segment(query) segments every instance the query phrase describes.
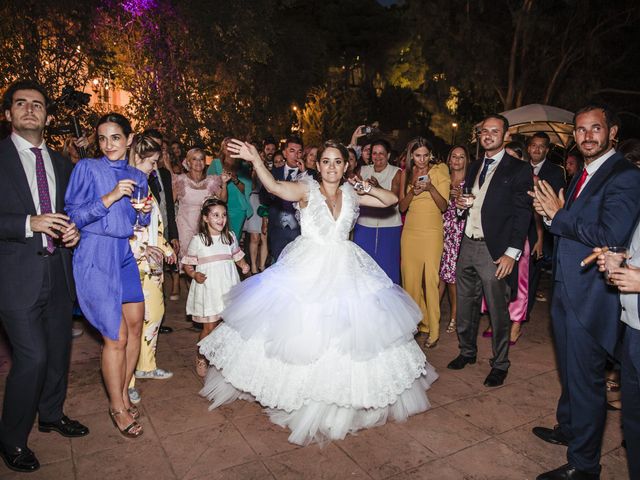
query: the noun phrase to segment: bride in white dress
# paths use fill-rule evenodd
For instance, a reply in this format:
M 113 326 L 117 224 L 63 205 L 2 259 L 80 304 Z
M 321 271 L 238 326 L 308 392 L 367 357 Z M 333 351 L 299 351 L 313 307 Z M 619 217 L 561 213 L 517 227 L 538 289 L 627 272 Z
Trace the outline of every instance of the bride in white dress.
M 301 236 L 287 246 L 273 266 L 234 287 L 225 299 L 222 324 L 199 343 L 200 351 L 211 363 L 201 394 L 212 401 L 211 409 L 239 398 L 258 402 L 266 408 L 272 422 L 291 429 L 290 442 L 303 445 L 316 441 L 342 439 L 350 432 L 383 424 L 389 419 L 401 421 L 430 407 L 426 391 L 438 376 L 413 338 L 421 317 L 419 308 L 404 290 L 392 282 L 370 256 L 347 238 L 359 214 L 359 206 L 386 207 L 398 202 L 393 192 L 363 183 L 364 189 L 355 190 L 350 183 L 342 183 L 349 155 L 342 144 L 327 142 L 318 157 L 318 170 L 322 179 L 320 184 L 309 177 L 300 178 L 297 182 L 281 182 L 274 179 L 251 144 L 233 140 L 227 145 L 232 157 L 251 161 L 260 180 L 269 192 L 287 201 L 295 202 L 300 216 Z

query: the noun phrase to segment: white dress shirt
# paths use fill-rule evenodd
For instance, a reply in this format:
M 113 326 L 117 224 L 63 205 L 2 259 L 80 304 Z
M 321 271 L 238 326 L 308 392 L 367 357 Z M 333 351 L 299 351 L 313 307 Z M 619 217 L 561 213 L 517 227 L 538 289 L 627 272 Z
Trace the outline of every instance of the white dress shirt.
M 40 202 L 36 174 L 36 157 L 34 152 L 30 150 L 34 145 L 13 131 L 11 138 L 18 152 L 28 183 L 37 214 L 41 214 Z M 46 173 L 49 190 L 51 208 L 53 213 L 55 213 L 56 185 L 55 180 L 55 174 L 52 161 L 45 143 L 44 141 L 37 147 L 41 149 Z M 25 226 L 25 238 L 31 238 L 35 233 L 31 231 L 30 224 L 31 215 L 27 215 Z M 43 247 L 47 246 L 46 236 L 42 233 Z
M 537 164 L 530 163 L 532 167 L 534 176 L 535 175 L 538 176 L 541 169 L 546 160 L 546 156 L 542 161 Z
M 604 162 L 616 153 L 615 149 L 611 147 L 611 149 L 596 160 L 593 161 L 587 165 L 585 165 L 585 169 L 587 172 L 587 176 L 581 188 L 576 197 L 579 197 L 584 190 L 586 186 L 598 169 L 602 166 Z
M 284 176 L 284 180 L 287 180 L 288 177 L 290 172 L 293 172 L 291 178 L 291 180 L 295 179 L 298 173 L 298 168 L 292 168 L 286 165 L 285 164 Z

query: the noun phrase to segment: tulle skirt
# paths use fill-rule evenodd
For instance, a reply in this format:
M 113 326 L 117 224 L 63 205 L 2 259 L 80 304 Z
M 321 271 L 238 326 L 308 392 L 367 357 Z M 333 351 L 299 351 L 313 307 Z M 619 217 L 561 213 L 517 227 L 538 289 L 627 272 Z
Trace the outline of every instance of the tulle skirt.
M 430 408 L 426 391 L 438 376 L 413 338 L 421 314 L 416 304 L 401 288 L 394 284 L 365 252 L 349 241 L 320 243 L 300 236 L 284 250 L 278 262 L 261 274 L 252 277 L 233 288 L 225 298 L 224 323 L 199 343 L 201 353 L 206 356 L 211 365 L 201 394 L 212 401 L 211 409 L 240 398 L 257 401 L 266 408 L 273 422 L 291 430 L 290 442 L 305 445 L 313 440 L 342 439 L 348 433 L 382 424 L 389 419 L 399 421 Z

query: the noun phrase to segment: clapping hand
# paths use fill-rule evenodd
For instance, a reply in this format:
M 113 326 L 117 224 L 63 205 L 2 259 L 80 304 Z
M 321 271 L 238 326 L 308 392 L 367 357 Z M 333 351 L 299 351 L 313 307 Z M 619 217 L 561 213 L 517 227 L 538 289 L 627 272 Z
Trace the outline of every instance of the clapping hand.
M 254 166 L 262 162 L 262 160 L 255 146 L 250 143 L 241 141 L 237 139 L 233 139 L 228 142 L 227 146 L 227 150 L 232 158 L 240 158 L 249 162 L 253 164 Z
M 559 195 L 557 195 L 549 183 L 543 180 L 539 180 L 532 191 L 528 192 L 530 196 L 534 199 L 533 206 L 537 213 L 548 218 L 549 220 L 553 219 L 558 210 L 562 209 L 565 203 L 564 190 L 560 188 Z

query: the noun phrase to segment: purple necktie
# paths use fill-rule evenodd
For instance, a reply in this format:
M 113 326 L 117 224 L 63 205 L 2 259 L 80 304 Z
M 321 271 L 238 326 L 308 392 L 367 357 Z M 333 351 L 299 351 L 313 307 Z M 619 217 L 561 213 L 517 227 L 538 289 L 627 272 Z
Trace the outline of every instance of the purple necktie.
M 40 208 L 40 214 L 52 213 L 51 201 L 46 171 L 42 154 L 41 149 L 37 147 L 29 148 L 35 154 L 36 160 L 36 175 Z M 46 235 L 47 245 L 47 250 L 49 253 L 53 253 L 55 249 L 55 245 L 51 236 Z

